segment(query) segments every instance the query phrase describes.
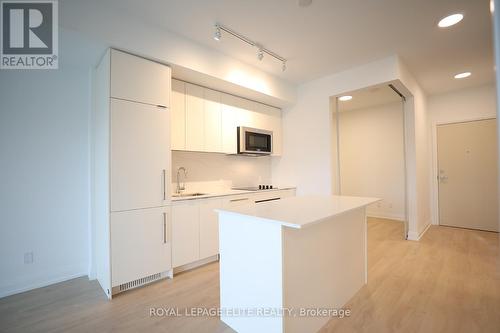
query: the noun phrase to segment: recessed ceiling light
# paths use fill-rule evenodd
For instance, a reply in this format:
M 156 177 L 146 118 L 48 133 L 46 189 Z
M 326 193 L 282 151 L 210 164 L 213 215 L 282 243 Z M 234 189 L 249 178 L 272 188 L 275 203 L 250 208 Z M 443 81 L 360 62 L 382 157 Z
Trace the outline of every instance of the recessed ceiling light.
M 471 72 L 464 72 L 462 73 L 457 74 L 453 77 L 456 79 L 459 79 L 466 78 L 470 76 L 471 76 Z
M 348 101 L 352 99 L 353 97 L 349 95 L 347 95 L 339 97 L 339 100 L 342 101 Z
M 442 28 L 444 28 L 452 26 L 460 22 L 463 18 L 464 17 L 463 14 L 462 14 L 456 13 L 458 14 L 453 14 L 446 17 L 445 17 L 439 21 L 438 26 Z

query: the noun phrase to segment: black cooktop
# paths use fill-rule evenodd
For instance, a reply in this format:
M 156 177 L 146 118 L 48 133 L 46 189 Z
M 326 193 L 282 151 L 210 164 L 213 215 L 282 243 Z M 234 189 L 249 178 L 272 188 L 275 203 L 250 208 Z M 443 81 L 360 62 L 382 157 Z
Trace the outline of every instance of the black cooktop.
M 277 189 L 277 187 L 275 187 L 272 185 L 257 185 L 259 186 L 247 187 L 235 187 L 231 188 L 234 190 L 239 190 L 254 191 L 270 189 Z

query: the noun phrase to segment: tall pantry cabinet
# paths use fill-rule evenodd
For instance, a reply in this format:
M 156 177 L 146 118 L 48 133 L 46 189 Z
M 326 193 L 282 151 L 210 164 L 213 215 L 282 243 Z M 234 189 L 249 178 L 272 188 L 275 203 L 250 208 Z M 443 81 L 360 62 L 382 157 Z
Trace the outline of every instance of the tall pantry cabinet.
M 92 146 L 93 174 L 92 224 L 93 266 L 96 277 L 107 296 L 111 298 L 113 294 L 145 284 L 172 274 L 171 248 L 171 223 L 169 206 L 171 181 L 170 117 L 171 70 L 168 66 L 114 49 L 109 49 L 96 70 L 95 81 L 95 111 L 93 115 L 93 142 Z

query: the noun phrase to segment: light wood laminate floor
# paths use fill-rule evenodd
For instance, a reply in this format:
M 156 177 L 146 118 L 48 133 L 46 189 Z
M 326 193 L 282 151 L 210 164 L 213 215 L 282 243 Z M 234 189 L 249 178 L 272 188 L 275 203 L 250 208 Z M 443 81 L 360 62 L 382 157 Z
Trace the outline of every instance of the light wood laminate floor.
M 402 241 L 402 223 L 386 220 L 370 219 L 368 228 L 369 264 L 368 284 L 353 297 L 347 306 L 352 312 L 352 316 L 341 319 L 333 319 L 323 328 L 322 333 L 331 332 L 454 332 L 500 332 L 500 266 L 498 234 L 486 232 L 435 226 L 431 227 L 420 242 Z M 234 332 L 216 317 L 149 317 L 151 307 L 176 307 L 180 309 L 195 307 L 217 307 L 219 303 L 218 263 L 214 263 L 179 275 L 172 280 L 166 280 L 122 294 L 108 302 L 96 282 L 80 278 L 24 293 L 0 299 L 0 332 Z

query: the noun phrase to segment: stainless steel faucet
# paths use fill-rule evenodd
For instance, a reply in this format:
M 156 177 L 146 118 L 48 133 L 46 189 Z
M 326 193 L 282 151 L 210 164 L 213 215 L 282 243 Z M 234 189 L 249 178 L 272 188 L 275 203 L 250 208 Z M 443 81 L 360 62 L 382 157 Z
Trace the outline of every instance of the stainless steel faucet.
M 178 194 L 185 190 L 185 180 L 187 177 L 187 170 L 183 167 L 179 167 L 177 171 L 177 182 L 176 193 Z M 182 170 L 184 174 L 184 180 L 182 186 L 180 184 L 180 171 Z

